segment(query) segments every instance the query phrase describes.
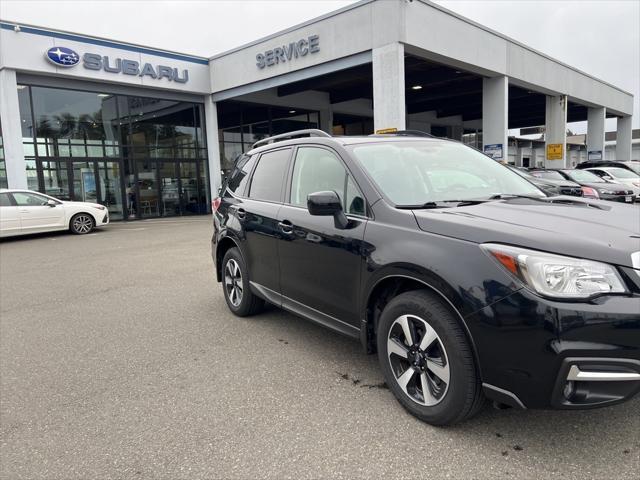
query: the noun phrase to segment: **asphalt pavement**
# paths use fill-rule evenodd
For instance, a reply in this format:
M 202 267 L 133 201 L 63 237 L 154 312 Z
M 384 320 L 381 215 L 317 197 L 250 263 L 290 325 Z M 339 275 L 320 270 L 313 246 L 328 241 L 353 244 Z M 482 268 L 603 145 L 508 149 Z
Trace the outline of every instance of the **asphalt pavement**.
M 612 408 L 577 412 L 496 410 L 487 408 L 471 421 L 449 428 L 432 427 L 408 416 L 385 386 L 375 356 L 364 355 L 358 343 L 274 308 L 256 317 L 240 319 L 230 315 L 214 276 L 210 255 L 211 217 L 196 217 L 113 224 L 87 237 L 61 233 L 0 241 L 0 477 L 4 479 L 199 478 L 247 479 L 252 478 L 295 479 L 318 478 L 478 479 L 519 478 L 605 479 L 640 478 L 640 398 Z

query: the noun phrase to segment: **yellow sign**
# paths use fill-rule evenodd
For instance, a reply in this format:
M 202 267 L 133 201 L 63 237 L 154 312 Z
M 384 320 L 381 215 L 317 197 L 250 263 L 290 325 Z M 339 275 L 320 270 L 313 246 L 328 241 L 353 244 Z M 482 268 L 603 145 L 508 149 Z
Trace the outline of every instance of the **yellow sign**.
M 546 156 L 547 160 L 563 160 L 563 144 L 548 144 L 547 147 Z
M 399 130 L 396 128 L 388 128 L 384 129 L 376 130 L 375 134 L 384 134 L 395 133 Z

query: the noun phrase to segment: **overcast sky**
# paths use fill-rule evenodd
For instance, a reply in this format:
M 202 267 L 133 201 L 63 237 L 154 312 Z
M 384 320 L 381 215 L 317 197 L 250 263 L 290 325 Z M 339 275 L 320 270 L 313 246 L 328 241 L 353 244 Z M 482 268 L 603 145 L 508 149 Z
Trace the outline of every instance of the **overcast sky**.
M 165 1 L 141 0 L 116 1 L 106 0 L 49 1 L 45 0 L 0 0 L 0 18 L 31 24 L 98 36 L 207 57 L 352 3 L 344 0 L 200 0 Z M 569 64 L 635 94 L 634 128 L 640 128 L 640 0 L 533 1 L 525 0 L 436 0 L 439 4 Z M 584 124 L 572 124 L 572 130 L 585 131 Z M 615 129 L 615 121 L 608 121 L 608 130 Z

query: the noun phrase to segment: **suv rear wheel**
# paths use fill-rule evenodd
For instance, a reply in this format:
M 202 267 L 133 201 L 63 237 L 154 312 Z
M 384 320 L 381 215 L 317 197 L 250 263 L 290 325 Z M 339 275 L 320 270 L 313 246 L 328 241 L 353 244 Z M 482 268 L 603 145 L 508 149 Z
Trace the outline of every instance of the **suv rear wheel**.
M 379 361 L 386 381 L 393 393 L 406 410 L 418 418 L 434 425 L 444 425 L 453 424 L 469 418 L 480 410 L 483 403 L 483 395 L 472 352 L 464 332 L 448 307 L 433 293 L 421 290 L 402 293 L 389 302 L 382 313 L 378 327 L 377 340 Z
M 252 293 L 250 289 L 248 273 L 244 261 L 240 252 L 237 248 L 231 248 L 225 253 L 222 264 L 223 290 L 226 302 L 230 310 L 236 315 L 241 317 L 248 316 L 258 313 L 264 305 L 264 301 Z

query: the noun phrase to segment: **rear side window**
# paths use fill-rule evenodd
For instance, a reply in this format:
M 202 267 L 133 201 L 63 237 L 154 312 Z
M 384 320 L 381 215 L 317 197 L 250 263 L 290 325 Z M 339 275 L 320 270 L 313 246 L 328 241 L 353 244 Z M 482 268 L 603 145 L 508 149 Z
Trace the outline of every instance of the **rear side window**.
M 249 180 L 249 175 L 257 159 L 257 155 L 249 156 L 244 155 L 238 162 L 227 185 L 227 190 L 236 195 L 242 196 L 244 193 Z
M 0 193 L 0 207 L 11 206 L 11 202 L 8 193 Z
M 287 148 L 269 152 L 262 154 L 252 177 L 249 197 L 253 199 L 280 202 L 282 197 L 282 191 L 287 171 L 291 149 Z

